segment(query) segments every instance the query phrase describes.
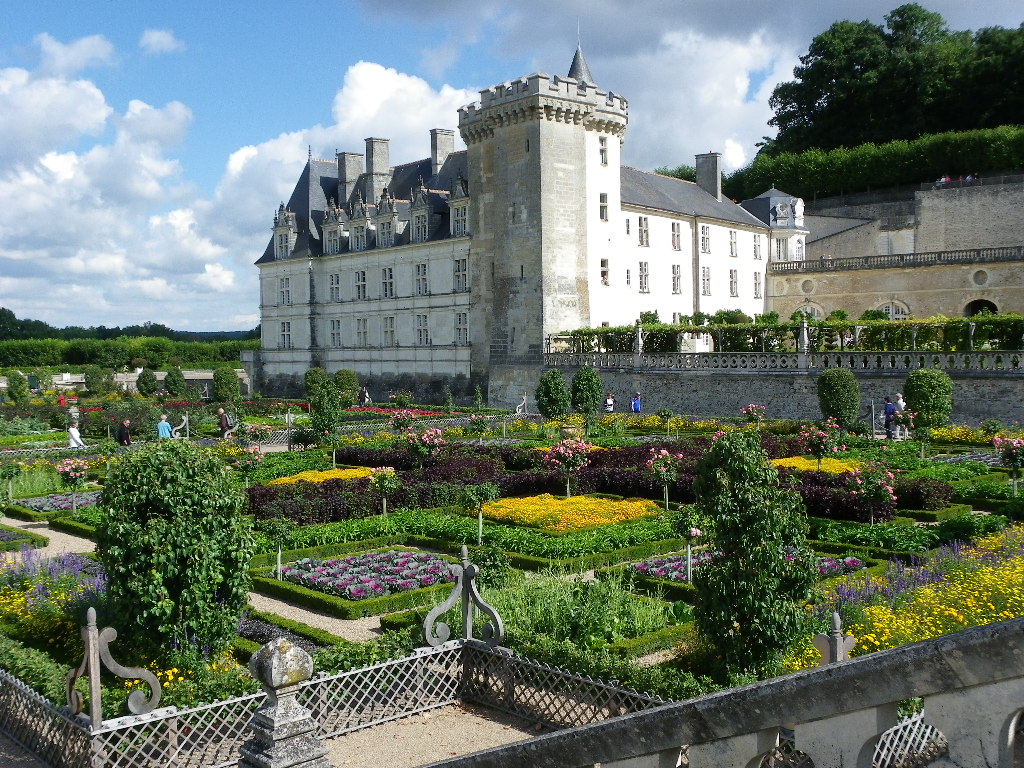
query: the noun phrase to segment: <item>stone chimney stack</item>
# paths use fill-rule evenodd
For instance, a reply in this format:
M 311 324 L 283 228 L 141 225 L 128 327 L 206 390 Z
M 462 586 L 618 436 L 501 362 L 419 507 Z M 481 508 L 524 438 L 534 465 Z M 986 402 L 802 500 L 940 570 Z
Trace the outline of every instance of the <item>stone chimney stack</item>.
M 336 203 L 341 207 L 346 208 L 350 202 L 363 168 L 363 154 L 348 152 L 336 152 L 339 183 L 339 199 Z
M 431 142 L 431 150 L 432 174 L 436 176 L 440 170 L 447 158 L 454 150 L 454 130 L 436 128 L 430 130 Z
M 369 176 L 366 202 L 375 204 L 390 180 L 389 139 L 373 138 L 365 138 L 366 154 L 366 171 Z
M 720 153 L 709 152 L 709 153 L 696 155 L 696 173 L 698 186 L 710 194 L 718 200 L 722 200 L 722 188 L 721 157 Z

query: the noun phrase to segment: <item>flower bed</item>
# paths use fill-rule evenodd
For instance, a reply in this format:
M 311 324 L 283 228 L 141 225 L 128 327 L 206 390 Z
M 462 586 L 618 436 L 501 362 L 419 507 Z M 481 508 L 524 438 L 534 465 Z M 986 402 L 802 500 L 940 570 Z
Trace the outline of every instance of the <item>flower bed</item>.
M 15 500 L 18 505 L 37 512 L 71 511 L 73 507 L 72 493 L 56 493 L 45 496 L 21 499 Z M 98 503 L 101 494 L 100 490 L 77 493 L 76 503 L 78 507 L 92 506 Z
M 485 504 L 482 511 L 485 518 L 499 522 L 538 528 L 558 532 L 575 531 L 600 525 L 654 516 L 659 510 L 656 504 L 644 499 L 616 500 L 584 496 L 578 496 L 566 499 L 545 494 L 523 498 L 503 499 Z
M 681 583 L 686 583 L 686 554 L 673 554 L 667 556 L 651 558 L 645 561 L 629 564 L 629 570 L 646 577 Z M 865 562 L 853 556 L 838 558 L 830 556 L 818 557 L 818 572 L 822 578 L 841 576 L 865 568 Z M 694 570 L 712 561 L 717 553 L 707 550 L 702 550 L 691 554 L 692 569 Z
M 824 456 L 821 460 L 821 467 L 820 471 L 832 474 L 840 474 L 850 472 L 862 466 L 862 461 L 842 460 Z M 798 471 L 817 471 L 817 460 L 813 461 L 801 456 L 770 460 L 777 467 L 794 469 Z
M 329 480 L 354 480 L 369 477 L 371 469 L 367 467 L 353 467 L 351 468 L 341 468 L 321 471 L 313 470 L 308 470 L 292 475 L 275 479 L 267 482 L 266 485 L 285 485 L 300 482 L 320 483 Z
M 312 589 L 341 597 L 348 600 L 362 600 L 410 591 L 455 580 L 449 563 L 434 555 L 397 550 L 390 550 L 385 552 L 374 552 L 327 560 L 301 559 L 293 565 L 282 568 L 282 575 L 285 580 Z

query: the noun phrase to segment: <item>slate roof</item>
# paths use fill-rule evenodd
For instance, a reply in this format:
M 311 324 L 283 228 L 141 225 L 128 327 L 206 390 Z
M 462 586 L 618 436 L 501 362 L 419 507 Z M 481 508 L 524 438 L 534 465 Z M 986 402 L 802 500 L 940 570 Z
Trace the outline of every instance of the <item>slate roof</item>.
M 640 170 L 622 165 L 620 176 L 622 203 L 691 216 L 711 218 L 734 223 L 762 227 L 766 226 L 763 221 L 729 200 L 718 200 L 695 183 Z
M 352 200 L 339 200 L 339 185 L 337 162 L 312 157 L 304 168 L 286 204 L 287 209 L 296 214 L 296 243 L 288 259 L 302 259 L 322 255 L 322 227 L 329 200 L 349 210 Z M 468 179 L 468 164 L 465 150 L 450 154 L 436 175 L 432 174 L 432 160 L 428 158 L 397 166 L 392 169 L 387 189 L 395 200 L 399 218 L 409 220 L 410 194 L 422 181 L 427 190 L 433 212 L 441 216 L 440 222 L 431 235 L 432 240 L 448 238 L 448 211 L 447 199 L 454 182 L 459 178 Z M 363 172 L 357 181 L 353 195 L 362 194 L 372 215 L 376 215 L 375 200 L 367 199 L 366 191 L 369 175 Z M 272 235 L 263 254 L 255 263 L 260 264 L 274 261 L 274 240 Z M 396 238 L 396 244 L 407 242 L 409 231 Z
M 805 227 L 809 232 L 807 239 L 808 243 L 815 242 L 858 227 L 871 223 L 874 219 L 866 218 L 812 215 L 805 215 Z
M 580 45 L 578 45 L 567 76 L 576 80 L 581 83 L 585 83 L 589 85 L 596 85 L 592 75 L 591 74 Z

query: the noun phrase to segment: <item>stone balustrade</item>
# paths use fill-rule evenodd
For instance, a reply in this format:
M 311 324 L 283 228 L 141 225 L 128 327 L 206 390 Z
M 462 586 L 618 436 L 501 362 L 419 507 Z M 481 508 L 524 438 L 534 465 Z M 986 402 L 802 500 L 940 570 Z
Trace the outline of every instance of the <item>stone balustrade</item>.
M 1024 245 L 992 248 L 968 249 L 913 253 L 828 258 L 800 261 L 774 261 L 769 264 L 767 272 L 771 275 L 811 272 L 828 272 L 854 270 L 965 264 L 972 265 L 986 263 L 1024 261 Z
M 897 702 L 923 696 L 923 719 L 942 751 L 949 751 L 941 766 L 1010 768 L 1024 764 L 1024 736 L 1019 732 L 1024 702 L 1024 619 L 1015 619 L 750 685 L 683 702 L 673 703 L 459 758 L 432 763 L 432 768 L 504 768 L 511 765 L 551 768 L 675 768 L 683 751 L 690 768 L 749 768 L 759 766 L 780 740 L 780 728 L 792 729 L 793 747 L 806 755 L 802 762 L 777 763 L 825 768 L 861 768 L 926 764 L 930 758 L 908 762 L 889 748 L 887 735 L 899 726 Z

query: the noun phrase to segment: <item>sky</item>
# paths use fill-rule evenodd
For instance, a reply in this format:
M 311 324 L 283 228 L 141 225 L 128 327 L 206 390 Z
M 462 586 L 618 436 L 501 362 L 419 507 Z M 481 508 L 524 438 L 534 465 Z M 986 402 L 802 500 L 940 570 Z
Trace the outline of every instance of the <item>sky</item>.
M 388 137 L 394 165 L 428 157 L 430 128 L 457 128 L 457 107 L 478 100 L 480 90 L 533 72 L 566 75 L 579 40 L 597 85 L 629 99 L 629 121 L 622 162 L 644 170 L 693 163 L 696 152 L 720 151 L 727 172 L 750 162 L 762 137 L 773 135 L 768 99 L 776 84 L 788 80 L 813 37 L 841 18 L 881 22 L 898 0 L 764 2 L 760 0 L 442 0 L 428 4 L 419 0 L 285 0 L 275 4 L 236 0 L 96 0 L 82 3 L 37 0 L 5 3 L 0 35 L 0 306 L 58 327 L 160 323 L 178 330 L 246 330 L 258 324 L 258 259 L 268 242 L 276 205 L 287 199 L 309 153 L 332 159 L 336 150 L 362 152 L 365 137 Z M 1024 20 L 1019 0 L 928 0 L 924 6 L 943 15 L 952 30 L 1019 26 Z

